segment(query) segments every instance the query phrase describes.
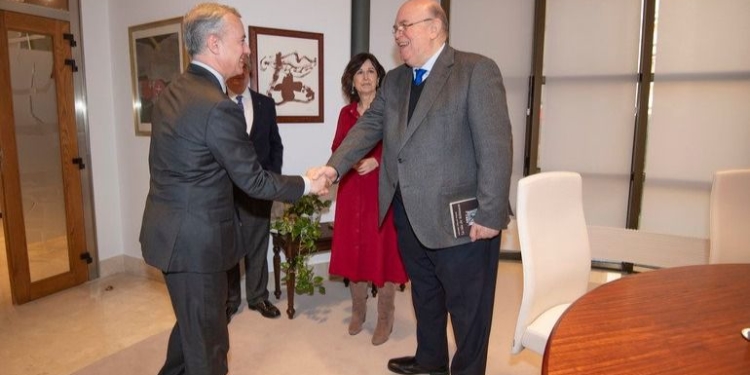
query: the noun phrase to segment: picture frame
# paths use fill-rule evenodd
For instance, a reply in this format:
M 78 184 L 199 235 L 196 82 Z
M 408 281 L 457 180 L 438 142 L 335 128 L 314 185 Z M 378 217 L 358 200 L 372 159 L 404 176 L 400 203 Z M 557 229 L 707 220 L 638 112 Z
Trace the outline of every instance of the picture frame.
M 324 82 L 323 78 L 324 60 L 324 38 L 322 33 L 318 33 L 249 26 L 251 79 L 252 88 L 260 93 L 271 97 L 276 102 L 277 123 L 322 123 L 324 119 Z
M 169 19 L 132 26 L 128 28 L 131 65 L 132 87 L 133 99 L 132 104 L 136 136 L 149 136 L 151 132 L 151 111 L 155 101 L 166 86 L 183 72 L 187 64 L 188 60 L 183 41 L 182 24 L 182 17 Z

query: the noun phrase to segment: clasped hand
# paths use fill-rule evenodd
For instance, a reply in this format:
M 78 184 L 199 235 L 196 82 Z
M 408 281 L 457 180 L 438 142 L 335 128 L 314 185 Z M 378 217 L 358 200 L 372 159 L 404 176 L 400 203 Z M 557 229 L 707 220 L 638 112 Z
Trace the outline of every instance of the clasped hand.
M 310 168 L 306 173 L 306 177 L 310 179 L 311 185 L 310 193 L 320 196 L 328 194 L 329 188 L 335 180 L 337 176 L 336 170 L 328 166 Z

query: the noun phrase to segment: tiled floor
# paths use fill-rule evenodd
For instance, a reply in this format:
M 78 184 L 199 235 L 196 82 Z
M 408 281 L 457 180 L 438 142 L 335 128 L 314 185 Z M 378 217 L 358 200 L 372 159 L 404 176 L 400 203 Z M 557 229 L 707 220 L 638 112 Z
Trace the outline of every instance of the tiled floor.
M 4 252 L 0 257 L 0 375 L 67 375 L 118 351 L 171 328 L 174 319 L 164 283 L 137 276 L 121 274 L 88 282 L 80 286 L 19 306 L 13 306 L 10 301 L 7 271 Z M 524 352 L 519 356 L 510 356 L 509 349 L 522 287 L 521 263 L 502 261 L 498 278 L 491 362 L 492 374 L 538 375 L 541 359 L 537 354 Z M 331 326 L 327 329 L 344 331 L 348 316 L 333 319 L 342 327 Z M 592 282 L 599 283 L 607 281 L 607 274 L 593 271 Z M 402 301 L 403 311 L 407 317 L 413 316 L 408 301 Z M 407 322 L 401 333 L 411 337 L 412 323 Z M 388 374 L 379 365 L 371 374 Z M 294 325 L 275 322 L 282 330 Z M 357 350 L 368 350 L 369 343 Z M 280 307 L 285 303 L 283 299 L 276 304 Z M 302 307 L 298 306 L 298 313 L 304 313 Z M 335 345 L 348 345 L 346 341 Z M 346 316 L 347 307 L 341 313 Z M 243 308 L 245 314 L 252 313 Z
M 0 225 L 0 375 L 43 375 L 68 374 L 99 359 L 172 327 L 174 318 L 164 284 L 144 278 L 124 274 L 89 282 L 77 287 L 19 306 L 13 306 L 12 301 L 4 236 Z M 30 272 L 33 281 L 68 270 L 65 237 L 57 237 L 40 244 L 29 244 Z
M 66 375 L 97 360 L 171 327 L 175 322 L 164 284 L 144 278 L 123 274 L 103 279 L 94 280 L 77 287 L 19 306 L 13 306 L 4 243 L 0 235 L 0 375 Z M 53 262 L 37 263 L 39 271 L 44 272 L 44 266 Z
M 172 327 L 174 319 L 164 284 L 143 278 L 123 274 L 98 280 L 19 306 L 10 305 L 9 298 L 4 298 L 0 310 L 0 364 L 4 375 L 59 375 L 68 374 L 97 360 Z M 3 289 L 3 296 L 7 295 L 7 289 Z

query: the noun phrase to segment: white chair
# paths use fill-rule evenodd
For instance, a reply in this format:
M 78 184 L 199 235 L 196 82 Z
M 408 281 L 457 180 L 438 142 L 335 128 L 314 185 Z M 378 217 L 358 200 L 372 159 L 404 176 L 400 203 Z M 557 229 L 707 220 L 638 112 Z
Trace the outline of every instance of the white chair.
M 516 215 L 522 259 L 523 277 L 523 294 L 511 352 L 518 355 L 525 347 L 542 355 L 550 334 L 557 321 L 571 303 L 587 292 L 591 266 L 591 253 L 582 202 L 582 183 L 580 174 L 569 172 L 545 172 L 522 178 L 518 184 Z
M 710 198 L 710 231 L 709 236 L 710 242 L 709 263 L 750 263 L 750 169 L 743 170 L 731 170 L 717 171 L 714 175 Z

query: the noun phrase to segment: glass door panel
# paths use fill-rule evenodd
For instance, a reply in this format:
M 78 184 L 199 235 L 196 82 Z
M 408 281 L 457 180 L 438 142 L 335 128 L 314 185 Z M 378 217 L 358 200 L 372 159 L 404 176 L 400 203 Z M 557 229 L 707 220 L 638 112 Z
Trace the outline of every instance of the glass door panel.
M 9 30 L 8 35 L 16 143 L 18 147 L 18 157 L 25 231 L 29 261 L 29 269 L 32 282 L 69 271 L 62 172 L 57 114 L 56 88 L 52 72 L 53 67 L 52 40 L 51 36 Z
M 85 242 L 81 182 L 82 160 L 78 156 L 77 133 L 73 95 L 73 76 L 76 64 L 71 56 L 70 27 L 68 22 L 0 10 L 0 59 L 8 69 L 0 70 L 0 170 L 2 174 L 2 214 L 13 303 L 24 303 L 85 282 L 88 278 L 88 255 Z

